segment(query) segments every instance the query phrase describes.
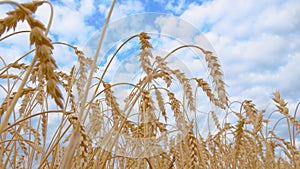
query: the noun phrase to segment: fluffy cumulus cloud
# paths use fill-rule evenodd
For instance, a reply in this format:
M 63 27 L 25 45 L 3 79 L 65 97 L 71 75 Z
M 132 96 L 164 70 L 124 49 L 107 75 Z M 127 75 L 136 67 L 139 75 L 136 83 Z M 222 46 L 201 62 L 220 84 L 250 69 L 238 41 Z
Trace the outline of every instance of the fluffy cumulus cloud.
M 200 6 L 192 2 L 184 13 L 180 17 L 196 25 L 199 29 L 209 27 L 204 34 L 215 48 L 224 69 L 230 95 L 240 99 L 245 98 L 256 100 L 258 101 L 267 100 L 276 89 L 280 90 L 286 98 L 296 102 L 299 98 L 300 92 L 294 88 L 299 84 L 296 79 L 299 75 L 298 67 L 295 65 L 300 62 L 299 53 L 299 37 L 300 33 L 298 28 L 300 23 L 298 17 L 300 13 L 299 1 L 278 1 L 270 3 L 269 1 L 253 1 L 249 0 L 243 1 L 234 1 L 217 0 L 208 2 Z
M 278 89 L 287 101 L 292 114 L 300 98 L 299 85 L 299 66 L 300 59 L 299 55 L 300 47 L 300 40 L 299 42 L 300 33 L 299 29 L 300 23 L 299 17 L 300 11 L 300 7 L 299 2 L 291 0 L 289 1 L 255 1 L 251 0 L 241 1 L 215 0 L 199 5 L 195 3 L 191 3 L 185 11 L 179 16 L 183 19 L 193 24 L 198 28 L 203 31 L 204 36 L 208 39 L 214 48 L 223 68 L 227 85 L 227 89 L 231 101 L 249 99 L 253 100 L 259 109 L 266 108 L 272 111 L 272 93 Z M 285 122 L 281 122 L 277 130 L 281 136 L 288 137 L 287 133 L 284 132 L 287 126 Z M 279 114 L 275 114 L 272 118 L 275 121 L 283 116 Z

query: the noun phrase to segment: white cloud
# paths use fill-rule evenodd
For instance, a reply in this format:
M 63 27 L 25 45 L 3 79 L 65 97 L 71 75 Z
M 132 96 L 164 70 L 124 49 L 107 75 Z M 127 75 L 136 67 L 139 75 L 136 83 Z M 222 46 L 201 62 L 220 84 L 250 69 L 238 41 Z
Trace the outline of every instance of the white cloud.
M 95 10 L 94 1 L 92 0 L 81 0 L 80 3 L 80 7 L 79 11 L 82 15 L 86 15 L 90 14 Z
M 277 89 L 289 94 L 285 97 L 294 99 L 294 102 L 299 100 L 299 94 L 295 91 L 295 87 L 298 83 L 296 79 L 299 75 L 296 65 L 300 62 L 299 53 L 299 40 L 300 33 L 298 29 L 300 22 L 298 18 L 300 11 L 300 7 L 298 1 L 278 1 L 270 3 L 269 1 L 253 1 L 249 0 L 243 1 L 236 1 L 214 0 L 216 1 L 207 2 L 200 6 L 196 4 L 191 4 L 185 12 L 180 17 L 190 22 L 200 28 L 209 27 L 208 32 L 204 33 L 215 49 L 223 67 L 228 88 L 229 93 L 234 99 L 238 98 L 242 100 L 246 98 L 264 102 L 264 100 L 270 100 L 270 95 L 273 90 Z
M 114 21 L 128 16 L 129 15 L 140 13 L 144 11 L 144 6 L 142 2 L 134 0 L 128 0 L 126 1 L 121 1 L 117 2 L 114 9 L 113 8 L 113 13 L 111 17 L 111 21 L 113 22 Z M 109 3 L 110 4 L 106 4 L 106 8 L 105 10 L 104 5 L 100 4 L 99 7 L 100 11 L 106 16 L 108 12 L 108 8 L 109 9 L 111 4 Z
M 84 21 L 84 16 L 80 12 L 68 7 L 64 6 L 56 6 L 56 12 L 55 16 L 53 20 L 53 23 L 51 31 L 54 33 L 59 35 L 61 41 L 71 42 L 75 40 L 73 39 L 77 39 L 79 44 L 85 44 L 86 42 L 93 30 L 91 26 L 86 25 Z

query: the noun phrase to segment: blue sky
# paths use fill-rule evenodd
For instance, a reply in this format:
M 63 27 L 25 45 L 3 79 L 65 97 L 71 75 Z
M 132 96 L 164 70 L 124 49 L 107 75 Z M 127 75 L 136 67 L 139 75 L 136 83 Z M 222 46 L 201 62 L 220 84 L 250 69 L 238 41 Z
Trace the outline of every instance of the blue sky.
M 259 109 L 266 108 L 272 103 L 272 93 L 278 90 L 287 101 L 292 112 L 300 98 L 300 18 L 300 2 L 296 0 L 245 0 L 241 1 L 231 0 L 209 0 L 205 1 L 189 0 L 173 0 L 169 1 L 161 0 L 123 0 L 117 2 L 111 18 L 111 23 L 119 34 L 109 34 L 107 39 L 112 41 L 116 47 L 118 42 L 113 40 L 116 35 L 120 38 L 124 39 L 135 32 L 145 29 L 153 31 L 153 36 L 163 33 L 167 35 L 153 43 L 159 52 L 163 53 L 179 45 L 181 40 L 185 42 L 193 42 L 208 48 L 218 55 L 222 67 L 230 101 L 242 101 L 246 99 L 252 99 Z M 55 12 L 50 37 L 56 41 L 69 42 L 81 48 L 89 49 L 89 44 L 95 35 L 102 28 L 111 0 L 70 0 L 58 1 L 52 1 Z M 29 45 L 24 45 L 28 35 L 15 37 L 0 44 L 0 54 L 8 61 L 13 61 L 29 49 Z M 67 70 L 76 62 L 72 52 L 63 47 L 57 46 L 54 52 L 54 56 L 61 69 Z M 199 65 L 203 66 L 204 62 L 191 58 L 185 57 L 179 63 L 187 64 L 190 71 L 196 74 L 206 70 L 199 70 Z M 46 24 L 49 15 L 49 7 L 45 4 L 37 11 L 36 16 Z M 143 16 L 150 16 L 150 11 L 162 16 L 146 27 Z M 13 8 L 3 5 L 0 8 L 0 17 L 5 16 L 5 12 Z M 141 20 L 134 22 L 128 19 L 134 15 Z M 120 58 L 114 62 L 114 66 L 120 66 L 122 62 Z M 27 29 L 26 24 L 20 24 L 21 29 Z M 127 50 L 134 46 L 133 42 L 127 46 Z M 110 70 L 110 74 L 115 74 L 116 70 Z M 138 66 L 130 63 L 130 68 Z

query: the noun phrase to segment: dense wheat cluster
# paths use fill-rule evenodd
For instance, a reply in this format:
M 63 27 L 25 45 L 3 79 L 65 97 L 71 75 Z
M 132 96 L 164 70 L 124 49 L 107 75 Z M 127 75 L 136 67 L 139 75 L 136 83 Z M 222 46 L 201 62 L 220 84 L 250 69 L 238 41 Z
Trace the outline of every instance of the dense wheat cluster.
M 139 63 L 145 75 L 136 83 L 129 82 L 113 83 L 103 80 L 110 65 L 100 74 L 94 74 L 97 67 L 96 60 L 85 56 L 84 52 L 73 46 L 63 42 L 53 42 L 47 35 L 50 29 L 51 19 L 47 25 L 36 19 L 33 15 L 40 5 L 49 5 L 52 10 L 51 2 L 45 1 L 35 1 L 21 4 L 11 1 L 1 1 L 0 5 L 13 4 L 15 9 L 7 12 L 7 16 L 0 19 L 0 43 L 19 34 L 28 34 L 29 42 L 33 49 L 14 62 L 6 63 L 6 53 L 0 53 L 1 66 L 0 71 L 1 88 L 0 115 L 1 122 L 0 131 L 0 168 L 42 168 L 49 169 L 62 168 L 95 169 L 101 168 L 140 169 L 144 168 L 161 169 L 234 168 L 264 168 L 268 169 L 283 168 L 300 168 L 300 149 L 296 144 L 295 140 L 300 131 L 300 124 L 296 117 L 298 106 L 294 112 L 290 112 L 285 101 L 277 90 L 274 94 L 273 101 L 277 108 L 268 114 L 280 113 L 283 118 L 271 123 L 271 116 L 266 116 L 267 110 L 258 110 L 251 100 L 240 101 L 237 111 L 232 107 L 227 95 L 221 67 L 215 55 L 199 46 L 189 44 L 178 47 L 165 56 L 155 56 L 152 52 L 151 37 L 144 32 L 132 36 L 121 45 L 110 60 L 114 59 L 120 49 L 129 41 L 137 37 L 140 42 Z M 175 69 L 168 64 L 168 59 L 175 52 L 184 48 L 190 48 L 200 51 L 206 62 L 212 84 L 203 77 L 188 77 L 181 69 Z M 217 107 L 220 112 L 213 111 L 209 112 L 217 130 L 204 137 L 197 126 L 200 121 L 191 120 L 187 117 L 197 116 L 197 99 L 194 94 L 197 90 L 202 91 L 209 101 Z M 78 58 L 78 65 L 70 68 L 70 72 L 61 71 L 56 64 L 55 59 L 52 55 L 55 45 L 64 45 L 74 50 L 74 56 Z M 289 139 L 279 137 L 276 133 L 276 126 L 280 120 L 286 120 L 288 127 L 286 131 L 291 135 Z M 123 85 L 130 86 L 131 91 L 122 103 L 117 99 L 115 88 Z M 16 29 L 18 22 L 27 22 L 31 30 L 19 31 L 11 33 L 7 31 Z M 60 118 L 54 126 L 49 127 L 49 118 L 50 114 L 58 114 Z M 176 82 L 181 85 L 182 97 L 169 87 Z M 169 137 L 171 126 L 180 132 Z M 31 63 L 22 62 L 23 58 L 33 56 Z M 226 113 L 226 119 L 218 119 L 218 113 Z M 228 117 L 236 118 L 236 122 L 226 121 Z M 135 121 L 129 120 L 132 115 L 137 117 Z M 92 78 L 97 80 L 91 83 Z M 122 137 L 125 141 L 119 142 Z M 174 119 L 173 125 L 170 119 Z M 108 23 L 110 13 L 107 18 Z

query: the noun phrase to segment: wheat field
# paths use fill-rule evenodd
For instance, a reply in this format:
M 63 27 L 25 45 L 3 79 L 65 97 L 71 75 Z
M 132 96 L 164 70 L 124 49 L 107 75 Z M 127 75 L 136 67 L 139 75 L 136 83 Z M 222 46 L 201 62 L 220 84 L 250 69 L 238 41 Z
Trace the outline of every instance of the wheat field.
M 28 40 L 32 49 L 10 64 L 6 62 L 5 54 L 0 53 L 1 66 L 0 71 L 1 89 L 0 114 L 1 123 L 0 130 L 0 168 L 41 168 L 50 169 L 61 168 L 96 169 L 101 168 L 162 169 L 233 168 L 300 169 L 300 148 L 296 144 L 296 138 L 300 131 L 300 123 L 296 119 L 299 103 L 293 113 L 288 109 L 286 101 L 281 96 L 279 91 L 274 91 L 273 100 L 276 110 L 258 110 L 252 100 L 236 101 L 237 107 L 232 106 L 233 102 L 229 101 L 220 63 L 214 53 L 196 45 L 190 44 L 176 47 L 165 56 L 156 56 L 152 53 L 151 36 L 145 32 L 140 32 L 124 41 L 115 52 L 110 61 L 114 60 L 120 49 L 133 39 L 138 39 L 140 47 L 139 56 L 139 62 L 144 74 L 136 83 L 127 82 L 119 83 L 113 83 L 104 80 L 110 63 L 100 75 L 95 73 L 97 69 L 97 60 L 107 25 L 114 7 L 114 1 L 107 16 L 105 25 L 98 43 L 98 47 L 93 58 L 86 57 L 84 52 L 76 47 L 64 42 L 54 42 L 47 36 L 50 30 L 53 10 L 47 23 L 43 23 L 34 16 L 35 11 L 42 5 L 47 5 L 54 10 L 50 1 L 35 1 L 21 4 L 11 1 L 0 1 L 0 5 L 11 4 L 15 6 L 14 10 L 8 11 L 6 17 L 0 19 L 0 43 L 21 34 L 29 34 Z M 200 51 L 205 59 L 211 82 L 202 77 L 188 77 L 182 70 L 172 68 L 168 62 L 168 58 L 175 52 L 184 48 L 190 48 Z M 204 136 L 198 126 L 201 121 L 191 120 L 189 116 L 197 116 L 198 108 L 197 99 L 194 94 L 199 90 L 220 112 L 210 111 L 209 113 L 217 130 Z M 62 71 L 56 63 L 53 53 L 56 45 L 61 45 L 72 49 L 78 61 L 68 72 Z M 130 92 L 122 104 L 115 94 L 118 86 L 130 86 Z M 289 134 L 289 138 L 281 138 L 276 133 L 276 127 L 280 121 L 286 121 L 288 127 L 285 132 Z M 15 29 L 21 21 L 29 24 L 30 30 L 8 32 Z M 179 96 L 169 87 L 175 83 L 180 83 L 183 95 Z M 226 117 L 233 117 L 238 120 L 234 122 L 218 118 L 218 113 L 224 113 Z M 54 128 L 48 117 L 53 114 L 57 114 L 59 118 Z M 274 120 L 271 115 L 280 113 L 283 118 Z M 30 63 L 23 62 L 25 57 L 33 56 Z M 172 128 L 176 128 L 180 132 L 170 135 Z M 134 121 L 130 120 L 132 113 L 138 118 Z M 173 123 L 168 119 L 174 119 Z

